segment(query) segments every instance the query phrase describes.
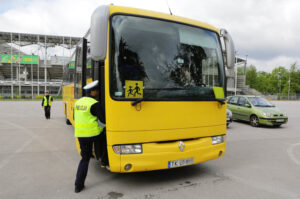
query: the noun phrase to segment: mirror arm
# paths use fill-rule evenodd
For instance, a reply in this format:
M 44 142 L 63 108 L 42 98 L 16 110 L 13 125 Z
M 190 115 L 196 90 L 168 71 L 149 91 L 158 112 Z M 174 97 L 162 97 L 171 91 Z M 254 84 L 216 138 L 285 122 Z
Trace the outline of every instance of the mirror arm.
M 224 105 L 226 100 L 225 98 L 221 99 L 219 98 L 214 99 L 222 105 Z

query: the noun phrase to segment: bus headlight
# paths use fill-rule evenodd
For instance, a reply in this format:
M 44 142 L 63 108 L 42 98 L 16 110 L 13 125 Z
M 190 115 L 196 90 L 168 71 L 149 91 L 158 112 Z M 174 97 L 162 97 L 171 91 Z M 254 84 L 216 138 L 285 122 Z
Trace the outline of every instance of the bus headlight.
M 113 147 L 113 151 L 118 154 L 141 154 L 142 152 L 142 144 L 134 144 L 130 145 L 114 145 Z
M 225 137 L 226 139 L 225 135 L 221 135 L 217 136 L 213 136 L 212 139 L 212 143 L 213 145 L 218 144 L 225 142 Z

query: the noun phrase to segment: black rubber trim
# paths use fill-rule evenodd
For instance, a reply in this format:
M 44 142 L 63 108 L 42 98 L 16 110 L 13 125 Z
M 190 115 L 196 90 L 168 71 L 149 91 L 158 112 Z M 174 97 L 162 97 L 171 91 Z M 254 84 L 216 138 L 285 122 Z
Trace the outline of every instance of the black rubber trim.
M 258 119 L 269 120 L 274 120 L 281 119 L 288 120 L 288 118 L 265 118 L 261 117 Z

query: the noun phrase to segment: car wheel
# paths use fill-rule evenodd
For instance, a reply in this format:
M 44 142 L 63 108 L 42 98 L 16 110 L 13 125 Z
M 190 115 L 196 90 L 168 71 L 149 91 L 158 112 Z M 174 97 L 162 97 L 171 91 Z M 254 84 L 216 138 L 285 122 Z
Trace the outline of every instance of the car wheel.
M 282 125 L 280 124 L 278 125 L 274 125 L 274 127 L 278 128 Z
M 253 115 L 250 117 L 250 122 L 251 126 L 256 127 L 260 126 L 259 125 L 259 121 L 257 116 Z

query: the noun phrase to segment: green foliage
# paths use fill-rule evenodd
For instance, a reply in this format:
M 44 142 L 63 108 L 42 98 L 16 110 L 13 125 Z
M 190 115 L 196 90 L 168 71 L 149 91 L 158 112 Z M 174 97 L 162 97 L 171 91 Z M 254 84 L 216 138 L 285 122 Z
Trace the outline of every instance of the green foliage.
M 252 65 L 247 67 L 246 72 L 246 84 L 262 93 L 266 93 L 270 94 L 279 93 L 278 97 L 280 98 L 280 95 L 284 95 L 288 94 L 289 87 L 290 89 L 290 94 L 300 93 L 300 70 L 297 66 L 295 62 L 294 64 L 291 65 L 289 70 L 282 66 L 279 66 L 274 69 L 271 73 L 269 73 L 262 71 L 257 71 L 255 66 Z M 239 67 L 238 70 L 238 75 L 241 74 L 243 75 L 243 67 Z M 290 79 L 290 84 L 289 82 Z
M 257 74 L 256 67 L 252 65 L 251 64 L 248 68 L 247 66 L 246 73 L 246 85 L 250 85 L 251 88 L 256 88 L 257 86 Z
M 244 73 L 245 67 L 243 66 L 241 66 L 237 68 L 237 75 L 244 75 Z
M 43 95 L 37 95 L 36 94 L 35 99 L 42 99 L 43 97 Z

